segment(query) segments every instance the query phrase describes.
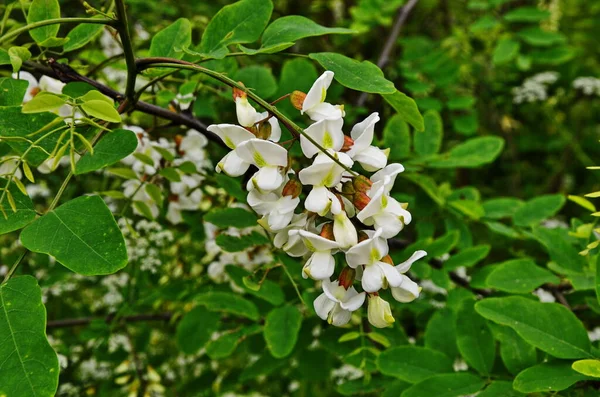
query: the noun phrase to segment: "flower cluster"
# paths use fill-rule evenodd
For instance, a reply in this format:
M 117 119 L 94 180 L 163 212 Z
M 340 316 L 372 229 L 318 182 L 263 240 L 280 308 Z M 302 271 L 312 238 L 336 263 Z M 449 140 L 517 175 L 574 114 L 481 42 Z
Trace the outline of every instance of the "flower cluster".
M 513 102 L 516 104 L 537 102 L 540 101 L 545 101 L 548 97 L 548 86 L 555 83 L 559 79 L 559 74 L 555 72 L 543 72 L 528 78 L 523 82 L 521 86 L 512 88 L 513 98 Z
M 386 327 L 394 322 L 389 305 L 378 293 L 383 289 L 390 288 L 393 298 L 400 302 L 410 302 L 418 297 L 421 288 L 406 275 L 412 263 L 426 255 L 425 251 L 418 251 L 407 261 L 395 266 L 388 252 L 387 240 L 396 236 L 411 219 L 406 203 L 400 203 L 390 194 L 396 178 L 404 169 L 401 164 L 387 164 L 388 151 L 372 145 L 375 127 L 380 115 L 374 113 L 352 127 L 349 135 L 343 134 L 344 115 L 344 106 L 331 104 L 325 101 L 334 73 L 327 71 L 315 81 L 308 93 L 296 91 L 289 96 L 294 107 L 313 121 L 305 130 L 296 129 L 287 119 L 283 124 L 293 133 L 292 143 L 299 140 L 302 152 L 311 164 L 307 166 L 299 159 L 298 172 L 293 169 L 286 142 L 280 144 L 281 128 L 279 121 L 268 112 L 260 113 L 252 106 L 244 90 L 234 88 L 233 96 L 239 124 L 221 124 L 208 126 L 208 130 L 218 135 L 231 151 L 217 164 L 216 170 L 232 176 L 242 176 L 253 166 L 253 174 L 247 182 L 248 204 L 262 217 L 258 223 L 273 235 L 274 244 L 292 256 L 306 258 L 302 273 L 303 277 L 321 281 L 323 292 L 314 302 L 315 311 L 323 319 L 338 327 L 349 322 L 352 312 L 360 308 L 368 295 L 368 319 L 375 327 Z M 374 172 L 369 178 L 351 169 L 357 162 L 366 173 Z M 355 280 L 360 281 L 363 292 L 358 292 L 353 285 Z M 341 270 L 333 282 L 337 263 Z
M 590 95 L 600 96 L 600 79 L 593 77 L 577 77 L 572 83 L 572 85 L 575 89 L 580 90 L 586 95 Z

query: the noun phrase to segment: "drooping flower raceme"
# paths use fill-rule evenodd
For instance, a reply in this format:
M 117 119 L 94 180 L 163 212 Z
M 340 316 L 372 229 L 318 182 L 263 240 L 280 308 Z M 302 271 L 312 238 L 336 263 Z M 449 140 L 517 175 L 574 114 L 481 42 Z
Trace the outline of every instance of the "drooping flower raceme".
M 248 205 L 261 217 L 259 224 L 272 236 L 274 245 L 291 256 L 305 258 L 301 276 L 319 281 L 323 290 L 314 302 L 315 312 L 323 319 L 336 326 L 343 326 L 351 321 L 353 313 L 368 301 L 368 320 L 376 327 L 387 327 L 394 322 L 391 305 L 382 296 L 385 290 L 397 302 L 406 303 L 418 298 L 421 289 L 407 274 L 412 264 L 427 255 L 425 251 L 417 251 L 405 262 L 395 266 L 390 256 L 387 240 L 396 236 L 412 219 L 406 203 L 399 202 L 392 193 L 396 178 L 405 168 L 397 163 L 388 164 L 389 149 L 382 150 L 373 144 L 379 113 L 373 113 L 353 126 L 348 136 L 344 132 L 344 106 L 326 103 L 327 91 L 333 80 L 334 72 L 326 71 L 315 82 L 307 94 L 295 91 L 289 95 L 293 106 L 313 121 L 304 130 L 285 119 L 277 120 L 271 107 L 264 113 L 258 112 L 248 100 L 249 93 L 241 89 L 233 89 L 238 124 L 220 124 L 208 126 L 208 130 L 214 132 L 231 151 L 217 164 L 216 170 L 232 176 L 247 174 Z M 291 158 L 287 150 L 298 140 L 305 160 Z M 290 130 L 293 139 L 280 143 L 281 125 Z M 358 163 L 364 175 L 352 169 Z M 340 267 L 337 279 L 330 281 L 336 273 L 336 267 Z

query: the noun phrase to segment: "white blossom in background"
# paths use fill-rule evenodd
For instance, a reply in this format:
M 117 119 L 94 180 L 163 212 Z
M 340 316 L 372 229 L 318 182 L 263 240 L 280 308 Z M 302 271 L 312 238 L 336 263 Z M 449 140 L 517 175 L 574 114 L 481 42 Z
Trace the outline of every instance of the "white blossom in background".
M 600 79 L 593 77 L 577 77 L 572 83 L 573 88 L 582 91 L 582 93 L 589 96 L 593 95 L 600 96 Z
M 290 163 L 287 145 L 279 144 L 281 129 L 279 122 L 268 113 L 259 113 L 250 103 L 244 90 L 234 88 L 233 93 L 238 124 L 213 124 L 207 129 L 216 134 L 231 151 L 216 165 L 216 171 L 239 177 L 252 168 L 254 174 L 247 183 L 248 205 L 262 217 L 258 223 L 272 236 L 274 245 L 294 257 L 304 257 L 302 276 L 320 281 L 323 291 L 314 302 L 315 311 L 323 319 L 336 326 L 342 326 L 351 321 L 352 313 L 368 302 L 368 319 L 375 327 L 386 327 L 394 322 L 390 304 L 379 294 L 389 289 L 389 296 L 401 303 L 411 302 L 419 297 L 421 289 L 407 274 L 413 262 L 425 256 L 425 251 L 418 251 L 405 262 L 395 266 L 388 254 L 387 239 L 395 237 L 412 219 L 406 203 L 400 202 L 390 195 L 397 175 L 405 170 L 400 164 L 388 164 L 389 149 L 383 150 L 373 145 L 379 115 L 375 112 L 352 127 L 349 135 L 344 134 L 344 106 L 326 102 L 328 89 L 333 81 L 334 73 L 326 70 L 306 94 L 298 91 L 291 92 L 290 99 L 295 108 L 308 116 L 313 123 L 291 141 L 298 140 L 309 165 L 294 169 L 295 163 Z M 209 265 L 208 273 L 211 278 L 224 278 L 226 264 L 220 259 L 231 254 L 221 253 L 218 259 Z M 356 163 L 373 176 L 361 175 L 352 169 Z M 537 77 L 539 81 L 549 82 L 550 75 Z M 354 281 L 362 285 L 362 292 L 355 288 Z M 307 193 L 306 198 L 300 198 L 303 191 Z M 334 277 L 340 265 L 338 276 Z
M 515 104 L 539 102 L 544 101 L 548 98 L 548 86 L 556 82 L 559 78 L 559 74 L 555 72 L 543 72 L 525 79 L 521 86 L 515 87 L 512 89 L 513 97 L 513 101 Z

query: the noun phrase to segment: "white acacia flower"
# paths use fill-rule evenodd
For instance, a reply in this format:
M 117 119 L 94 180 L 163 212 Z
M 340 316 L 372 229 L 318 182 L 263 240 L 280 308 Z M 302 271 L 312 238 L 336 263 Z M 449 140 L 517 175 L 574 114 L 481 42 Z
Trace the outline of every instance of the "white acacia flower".
M 231 124 L 220 124 L 216 125 L 211 125 L 206 129 L 218 135 L 228 148 L 235 149 L 242 143 L 254 138 L 256 138 L 252 133 L 240 126 Z M 217 173 L 222 171 L 228 175 L 233 177 L 242 175 L 248 170 L 250 163 L 241 159 L 235 150 L 233 150 L 222 158 L 216 166 Z
M 236 95 L 235 99 L 236 109 L 236 113 L 239 124 L 245 127 L 252 127 L 256 121 L 260 120 L 260 115 L 256 110 L 249 102 L 245 93 L 241 92 L 243 93 Z
M 333 217 L 333 233 L 336 241 L 342 249 L 345 249 L 354 246 L 358 243 L 358 237 L 356 229 L 350 220 L 346 212 L 342 210 L 341 206 L 332 206 L 331 209 Z M 339 211 L 336 211 L 337 207 L 339 207 Z
M 388 254 L 389 249 L 386 240 L 382 238 L 382 232 L 379 228 L 376 232 L 366 231 L 371 237 L 350 248 L 346 253 L 346 260 L 349 266 L 355 269 L 360 266 L 364 266 L 362 277 L 362 287 L 367 292 L 378 292 L 384 285 L 384 279 L 392 287 L 400 286 L 402 282 L 402 278 L 399 272 L 391 265 L 381 260 Z
M 398 301 L 404 303 L 412 302 L 414 300 L 419 296 L 421 289 L 417 284 L 404 274 L 409 271 L 413 263 L 427 255 L 427 252 L 423 250 L 419 250 L 412 254 L 410 258 L 404 262 L 399 264 L 395 267 L 402 279 L 400 286 L 391 286 L 391 291 L 394 298 Z
M 307 94 L 302 105 L 301 114 L 307 113 L 312 120 L 317 121 L 325 119 L 332 120 L 339 119 L 344 116 L 343 106 L 336 106 L 325 102 L 327 90 L 329 87 L 332 81 L 334 73 L 330 71 L 325 71 L 315 82 Z
M 336 280 L 332 282 L 328 280 L 323 280 L 322 287 L 324 292 L 315 299 L 314 304 L 314 309 L 320 318 L 336 326 L 341 326 L 347 324 L 351 318 L 352 312 L 359 309 L 364 302 L 366 296 L 365 292 L 358 293 L 353 286 L 347 289 Z
M 394 317 L 393 317 L 389 303 L 381 298 L 380 296 L 372 294 L 368 296 L 368 319 L 370 323 L 374 326 L 378 328 L 385 328 L 391 326 L 395 321 Z
M 337 152 L 342 149 L 344 142 L 344 135 L 342 130 L 343 122 L 342 118 L 332 120 L 324 119 L 311 125 L 303 131 L 320 145 L 323 149 L 330 149 Z M 305 135 L 301 135 L 300 138 L 301 147 L 304 154 L 307 158 L 311 158 L 321 151 L 318 147 L 311 143 Z
M 300 180 L 303 185 L 312 185 L 313 188 L 305 200 L 305 207 L 308 211 L 315 212 L 322 216 L 325 215 L 331 206 L 331 202 L 335 197 L 327 188 L 333 187 L 340 183 L 342 177 L 345 169 L 322 152 L 315 159 L 312 165 L 300 171 L 298 175 Z M 343 164 L 348 167 L 352 166 L 353 162 L 350 157 L 343 153 L 328 151 Z
M 289 255 L 293 257 L 300 257 L 308 253 L 308 249 L 302 240 L 302 238 L 299 233 L 291 231 L 306 230 L 312 230 L 316 231 L 315 227 L 310 227 L 307 214 L 303 213 L 301 214 L 293 214 L 290 224 L 276 233 L 273 240 L 275 247 L 282 249 Z
M 374 183 L 370 190 L 374 192 L 381 187 L 385 187 L 384 192 L 389 193 L 393 187 L 396 179 L 397 175 L 403 172 L 404 168 L 401 164 L 397 163 L 393 163 L 386 166 L 382 169 L 373 174 L 369 179 Z
M 372 188 L 369 193 L 370 201 L 357 215 L 357 219 L 367 226 L 372 226 L 381 231 L 382 237 L 391 238 L 395 236 L 403 229 L 404 225 L 410 223 L 412 218 L 410 213 L 396 200 L 386 193 L 386 182 L 384 182 L 374 194 Z M 387 176 L 384 178 L 388 180 L 391 178 Z
M 277 189 L 282 185 L 284 178 L 279 167 L 286 167 L 288 163 L 287 152 L 284 148 L 275 143 L 268 141 L 254 138 L 241 143 L 236 147 L 235 152 L 243 161 L 254 165 L 260 169 L 252 176 L 252 181 L 255 186 L 262 190 L 268 191 Z
M 186 160 L 190 161 L 199 166 L 206 158 L 205 148 L 208 143 L 207 138 L 202 134 L 195 130 L 191 129 L 187 131 L 185 138 L 184 136 L 179 145 L 179 149 L 182 153 L 182 157 Z
M 271 117 L 267 120 L 271 128 L 271 133 L 268 139 L 274 142 L 278 142 L 281 137 L 281 128 L 278 119 L 275 117 Z M 269 116 L 269 112 L 264 112 L 262 113 L 257 113 L 256 120 L 255 118 L 255 123 L 259 121 L 263 120 Z
M 262 193 L 258 189 L 254 189 L 248 194 L 247 201 L 254 211 L 264 217 L 258 222 L 270 231 L 278 231 L 286 227 L 292 219 L 294 211 L 300 202 L 298 197 L 294 198 L 291 196 L 282 196 L 281 193 L 271 192 Z
M 375 146 L 371 146 L 374 136 L 374 126 L 380 119 L 376 111 L 359 123 L 354 126 L 351 131 L 351 137 L 354 142 L 347 154 L 355 161 L 359 162 L 366 171 L 373 172 L 386 166 L 387 162 L 387 155 L 386 151 L 382 150 Z
M 315 280 L 321 280 L 328 279 L 333 275 L 335 267 L 335 260 L 333 256 L 332 251 L 339 249 L 337 242 L 330 240 L 319 235 L 305 230 L 291 230 L 289 233 L 291 238 L 295 233 L 299 234 L 307 248 L 313 253 L 304 265 L 302 274 L 304 279 L 310 277 Z

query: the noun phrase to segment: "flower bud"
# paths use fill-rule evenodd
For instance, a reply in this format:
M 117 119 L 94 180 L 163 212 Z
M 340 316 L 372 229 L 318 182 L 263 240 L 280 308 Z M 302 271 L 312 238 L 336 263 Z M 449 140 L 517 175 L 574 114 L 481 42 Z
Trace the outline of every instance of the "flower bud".
M 340 151 L 342 152 L 346 152 L 349 151 L 354 144 L 354 140 L 350 137 L 346 135 L 344 135 L 344 142 L 342 147 Z
M 322 237 L 332 241 L 335 241 L 335 239 L 333 231 L 333 224 L 334 223 L 331 222 L 324 224 L 321 231 L 319 235 Z
M 342 194 L 347 195 L 351 195 L 355 193 L 355 190 L 352 181 L 347 181 L 342 184 Z
M 246 99 L 247 97 L 247 96 L 246 92 L 238 88 L 234 87 L 233 88 L 232 92 L 233 96 L 233 100 L 236 101 L 237 101 L 238 98 Z M 241 85 L 243 86 L 245 85 L 241 82 L 237 82 Z
M 374 326 L 378 328 L 384 328 L 388 327 L 393 324 L 395 320 L 391 312 L 391 309 L 389 303 L 381 298 L 378 294 L 369 294 L 368 313 L 368 319 L 370 323 Z
M 355 279 L 356 270 L 348 266 L 346 266 L 341 272 L 339 276 L 338 284 L 343 287 L 347 290 L 352 286 L 353 282 Z
M 296 179 L 290 179 L 285 185 L 282 191 L 282 195 L 285 196 L 292 196 L 292 198 L 296 198 L 301 194 L 302 190 L 302 184 Z
M 307 94 L 303 92 L 299 91 L 293 91 L 290 96 L 290 101 L 294 107 L 298 110 L 302 110 L 303 104 Z
M 239 124 L 244 127 L 252 127 L 255 123 L 258 113 L 254 108 L 248 101 L 246 92 L 240 89 L 234 87 L 233 92 L 233 97 L 236 104 L 236 113 L 238 120 Z
M 368 178 L 362 175 L 357 175 L 353 180 L 353 186 L 356 191 L 365 193 L 370 189 L 372 185 L 372 181 Z
M 371 199 L 368 196 L 368 195 L 362 192 L 358 192 L 353 195 L 353 204 L 359 211 L 364 209 L 369 203 Z
M 257 138 L 260 139 L 267 140 L 270 138 L 272 129 L 271 124 L 268 122 L 263 122 L 265 123 L 261 123 L 256 133 Z
M 369 239 L 369 237 L 365 231 L 361 230 L 362 231 L 358 231 L 358 241 L 359 243 L 368 239 Z

